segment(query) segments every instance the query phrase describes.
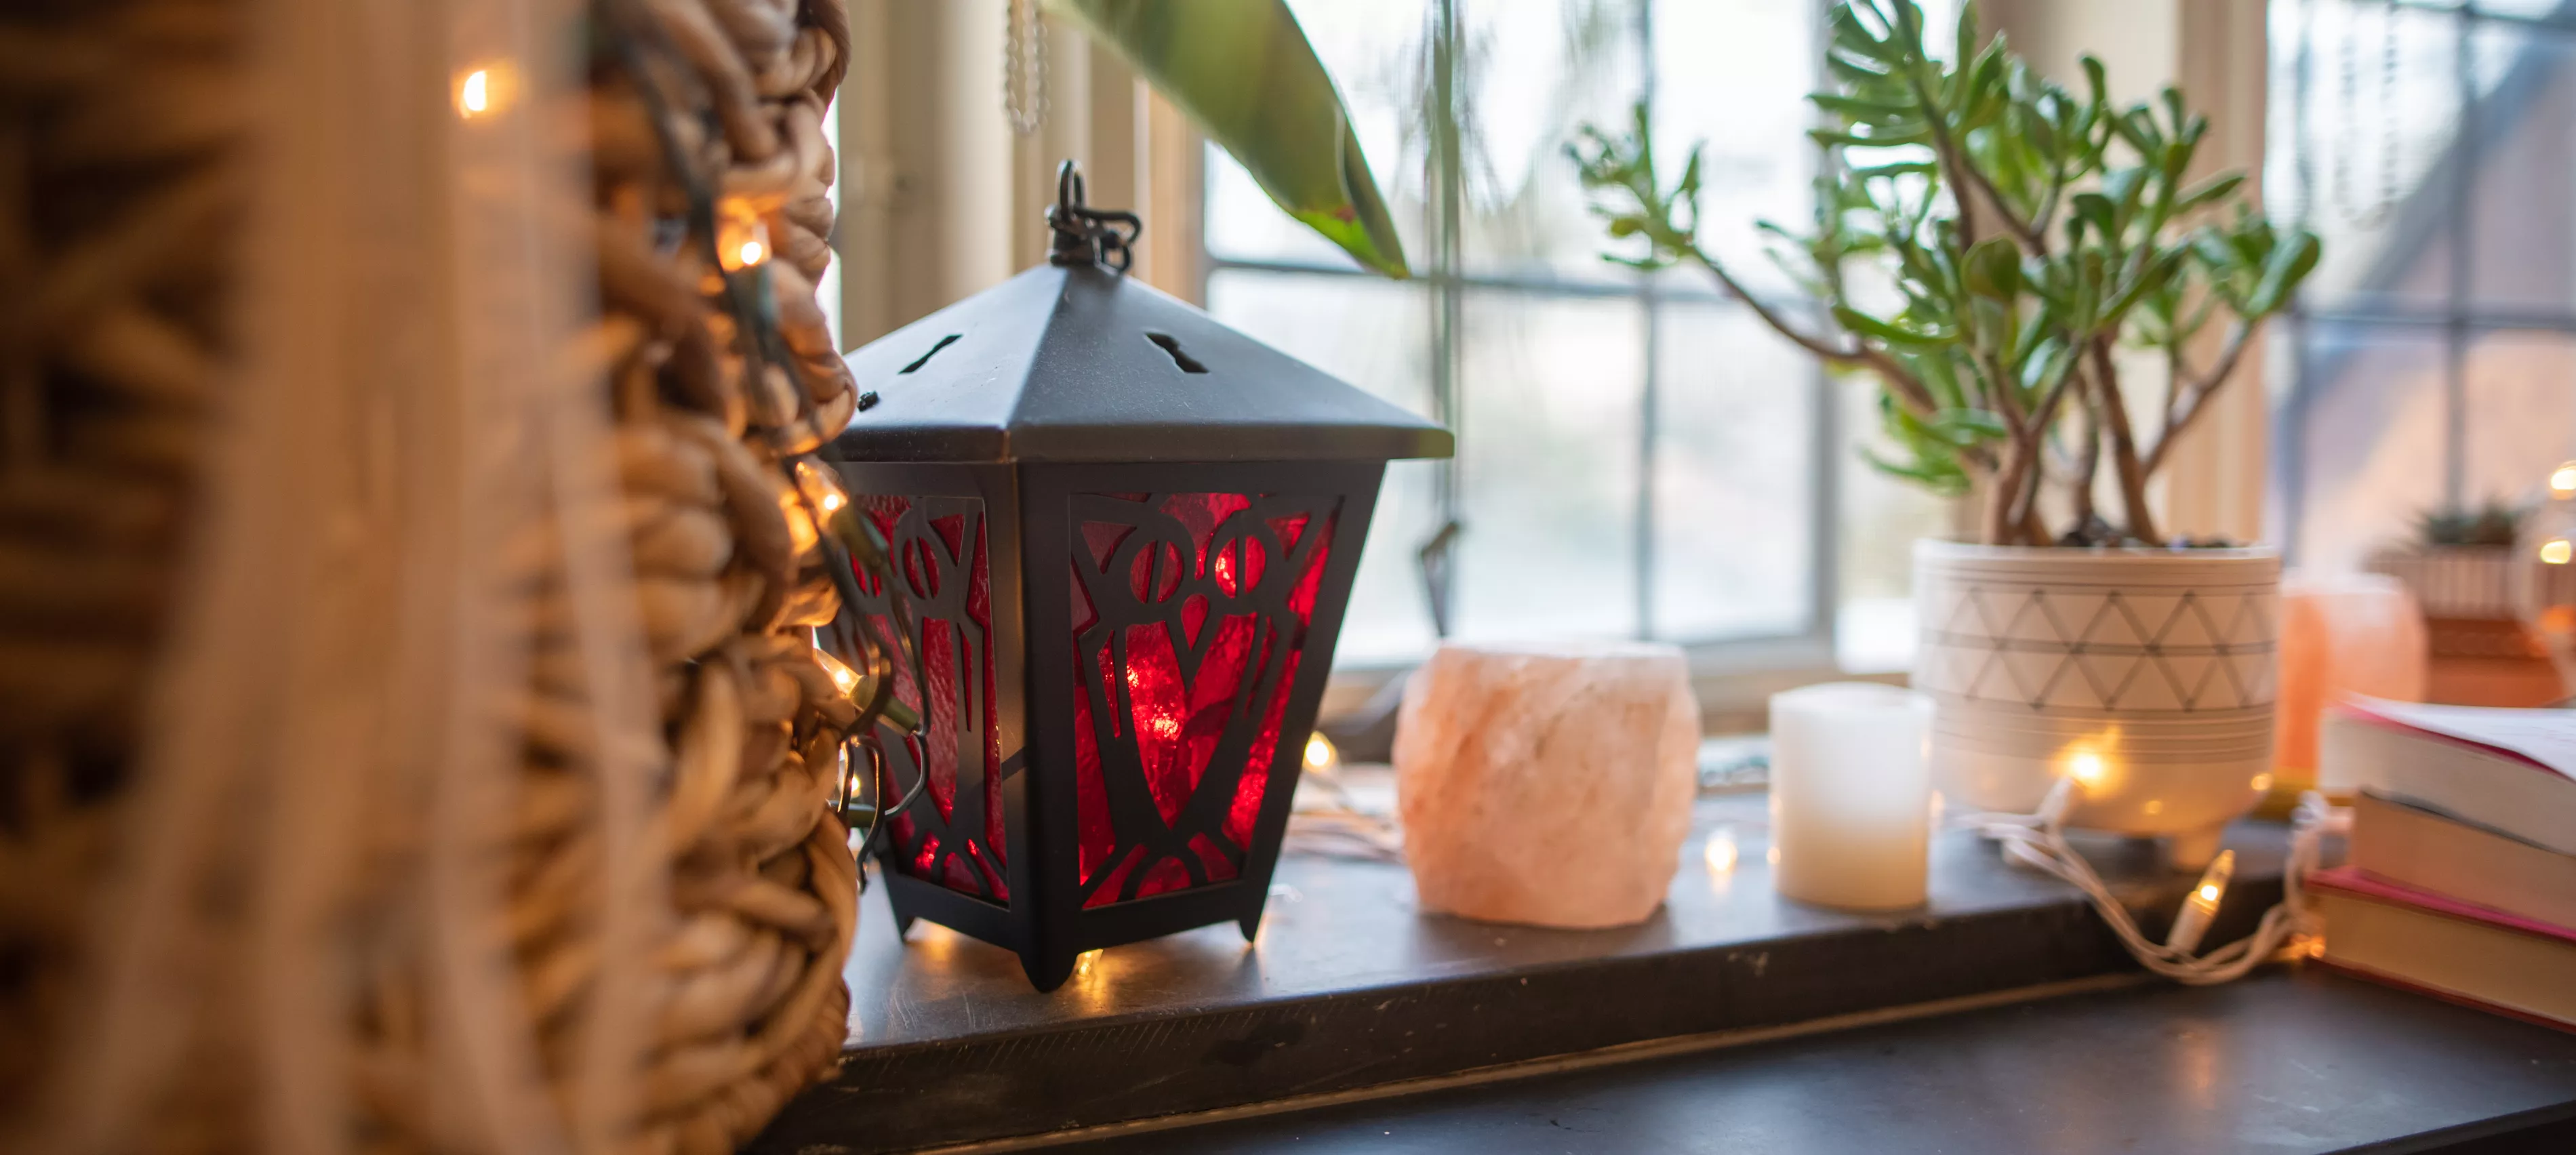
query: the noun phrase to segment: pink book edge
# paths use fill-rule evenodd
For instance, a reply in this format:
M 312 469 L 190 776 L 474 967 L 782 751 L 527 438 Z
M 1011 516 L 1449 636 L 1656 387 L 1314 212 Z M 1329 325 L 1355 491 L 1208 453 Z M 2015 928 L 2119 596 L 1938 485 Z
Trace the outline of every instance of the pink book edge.
M 2550 775 L 2554 778 L 2575 781 L 2571 776 L 2540 760 L 2516 750 L 2429 729 L 2373 710 L 2358 700 L 2347 698 L 2328 707 L 2331 712 L 2377 727 L 2472 750 Z
M 2318 891 L 2339 892 L 2363 899 L 2419 909 L 2436 915 L 2500 928 L 2576 945 L 2576 930 L 2464 902 L 2442 894 L 2396 883 L 2346 865 L 2310 875 L 2305 884 Z

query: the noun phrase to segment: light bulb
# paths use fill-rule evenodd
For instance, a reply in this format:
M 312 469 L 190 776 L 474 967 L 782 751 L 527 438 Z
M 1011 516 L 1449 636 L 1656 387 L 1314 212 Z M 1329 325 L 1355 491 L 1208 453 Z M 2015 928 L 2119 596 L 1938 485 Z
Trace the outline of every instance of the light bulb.
M 796 484 L 803 496 L 828 520 L 851 502 L 830 470 L 810 460 L 799 460 L 795 467 Z
M 2177 914 L 2165 944 L 2169 949 L 2186 954 L 2196 950 L 2219 906 L 2232 875 L 2234 860 L 2233 850 L 2222 850 L 2207 868 Z
M 839 692 L 845 696 L 852 694 L 861 680 L 857 672 L 827 651 L 817 647 L 813 651 L 816 662 L 825 672 Z
M 1339 757 L 1337 748 L 1324 734 L 1318 732 L 1310 735 L 1304 751 L 1304 765 L 1306 770 L 1317 773 L 1329 773 L 1338 767 Z
M 2543 563 L 2551 565 L 2568 565 L 2572 558 L 2576 558 L 2576 547 L 2567 538 L 2556 538 L 2543 543 L 2539 548 L 2538 556 Z
M 2553 497 L 2560 499 L 2576 498 L 2576 461 L 2569 461 L 2559 466 L 2550 474 L 2548 485 Z
M 2099 784 L 2105 774 L 2105 764 L 2100 755 L 2089 751 L 2074 754 L 2069 761 L 2069 774 L 2079 785 L 2089 788 Z
M 1709 835 L 1704 852 L 1704 861 L 1709 872 L 1713 875 L 1729 874 L 1734 868 L 1739 858 L 1739 849 L 1730 826 L 1720 826 Z
M 1083 952 L 1077 956 L 1074 972 L 1075 977 L 1086 977 L 1090 974 L 1097 959 L 1102 953 L 1102 949 L 1097 948 Z
M 501 111 L 510 103 L 515 87 L 515 72 L 506 60 L 478 65 L 457 74 L 453 84 L 453 101 L 461 119 L 472 120 Z
M 763 264 L 771 254 L 770 237 L 766 223 L 759 211 L 747 199 L 732 197 L 720 201 L 717 207 L 717 232 L 716 241 L 719 260 L 727 272 L 738 272 Z

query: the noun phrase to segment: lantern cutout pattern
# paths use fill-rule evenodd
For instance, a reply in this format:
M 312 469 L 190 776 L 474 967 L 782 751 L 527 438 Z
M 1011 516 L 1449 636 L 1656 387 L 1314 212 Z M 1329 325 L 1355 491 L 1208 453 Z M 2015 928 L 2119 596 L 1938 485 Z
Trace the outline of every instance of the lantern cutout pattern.
M 879 397 L 828 450 L 843 484 L 886 546 L 894 591 L 867 574 L 827 641 L 851 647 L 863 617 L 886 637 L 908 621 L 910 658 L 897 669 L 895 693 L 922 718 L 916 732 L 879 731 L 880 796 L 920 795 L 889 818 L 878 854 L 899 926 L 923 917 L 1016 952 L 1037 988 L 1060 986 L 1082 952 L 1222 921 L 1256 933 L 1312 723 L 1386 461 L 1450 454 L 1448 432 L 1251 339 L 1123 273 L 1134 218 L 1081 208 L 1078 176 L 1066 175 L 1052 219 L 1058 240 L 1052 260 L 848 355 L 850 371 Z

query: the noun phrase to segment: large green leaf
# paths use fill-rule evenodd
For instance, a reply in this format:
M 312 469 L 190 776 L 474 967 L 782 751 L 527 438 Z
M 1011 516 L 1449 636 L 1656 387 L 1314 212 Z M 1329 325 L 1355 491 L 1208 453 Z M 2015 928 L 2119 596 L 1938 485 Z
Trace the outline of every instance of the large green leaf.
M 1371 268 L 1399 278 L 1409 275 L 1397 235 L 1333 83 L 1284 0 L 1046 0 L 1050 8 L 1075 19 L 1099 42 L 1108 46 L 1239 161 L 1280 207 Z

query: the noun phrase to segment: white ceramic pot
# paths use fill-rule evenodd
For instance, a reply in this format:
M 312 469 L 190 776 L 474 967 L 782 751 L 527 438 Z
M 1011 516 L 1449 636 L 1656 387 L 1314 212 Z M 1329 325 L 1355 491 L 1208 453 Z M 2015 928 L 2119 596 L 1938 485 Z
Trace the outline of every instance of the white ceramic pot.
M 2278 637 L 2278 556 L 2268 549 L 2206 550 L 2021 548 L 1924 540 L 1916 545 L 1915 595 L 1921 639 L 1914 684 L 1936 701 L 1932 754 L 1935 780 L 1951 805 L 2024 813 L 2036 808 L 2056 778 L 2072 774 L 2087 783 L 2070 825 L 2134 836 L 2166 838 L 2174 866 L 2196 870 L 2215 855 L 2224 826 L 2250 809 L 2270 784 Z

